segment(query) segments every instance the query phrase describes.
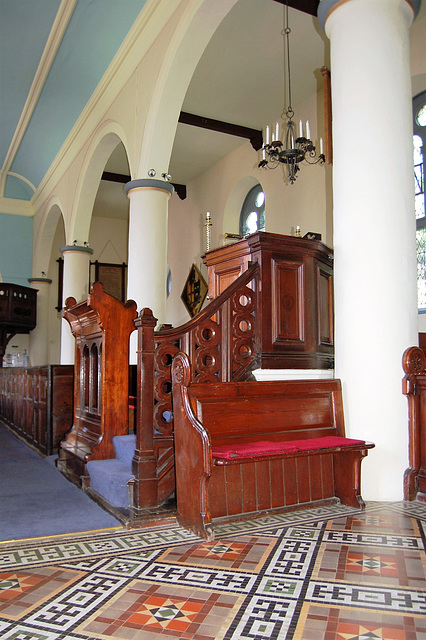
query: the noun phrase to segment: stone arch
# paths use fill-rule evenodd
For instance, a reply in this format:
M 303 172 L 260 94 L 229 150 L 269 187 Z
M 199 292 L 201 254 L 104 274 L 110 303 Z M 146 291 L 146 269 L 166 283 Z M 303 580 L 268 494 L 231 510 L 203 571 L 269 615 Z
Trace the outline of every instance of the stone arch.
M 88 241 L 93 207 L 101 178 L 106 163 L 112 152 L 122 142 L 129 160 L 127 140 L 123 130 L 116 122 L 107 121 L 103 124 L 92 140 L 81 169 L 76 191 L 70 223 L 66 231 L 66 244 L 71 244 L 76 240 L 80 245 Z
M 33 252 L 33 277 L 40 277 L 43 271 L 46 275 L 49 270 L 49 264 L 53 249 L 53 243 L 59 221 L 62 220 L 64 227 L 64 235 L 65 233 L 65 224 L 63 212 L 64 210 L 61 201 L 56 196 L 47 202 L 37 234 L 34 245 Z
M 215 0 L 190 0 L 186 10 L 181 16 L 176 25 L 160 69 L 147 116 L 139 162 L 136 175 L 140 178 L 148 177 L 148 169 L 155 169 L 158 177 L 168 169 L 179 116 L 187 89 L 200 58 L 216 29 L 238 0 L 223 0 L 219 3 Z M 159 131 L 163 132 L 161 136 L 157 136 Z

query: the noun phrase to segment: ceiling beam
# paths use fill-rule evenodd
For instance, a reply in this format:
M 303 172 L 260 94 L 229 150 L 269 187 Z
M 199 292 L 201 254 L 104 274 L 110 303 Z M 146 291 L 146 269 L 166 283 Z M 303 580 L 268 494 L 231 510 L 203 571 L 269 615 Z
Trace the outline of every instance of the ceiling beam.
M 262 146 L 263 142 L 261 130 L 254 129 L 205 117 L 187 113 L 188 112 L 181 112 L 179 118 L 179 122 L 185 124 L 231 135 L 244 138 L 249 139 L 253 147 L 257 152 Z
M 284 5 L 288 4 L 288 6 L 296 9 L 316 17 L 319 3 L 319 0 L 274 0 L 277 2 Z

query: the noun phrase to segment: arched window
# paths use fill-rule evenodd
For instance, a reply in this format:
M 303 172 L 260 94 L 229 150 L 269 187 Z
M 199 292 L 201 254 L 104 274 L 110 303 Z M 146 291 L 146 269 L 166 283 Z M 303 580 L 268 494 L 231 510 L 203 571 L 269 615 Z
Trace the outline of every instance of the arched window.
M 258 184 L 251 188 L 244 201 L 241 209 L 239 225 L 239 234 L 244 237 L 258 231 L 265 231 L 265 195 L 260 184 Z
M 419 311 L 426 312 L 426 218 L 425 195 L 425 180 L 424 182 L 425 169 L 424 146 L 426 138 L 426 90 L 414 98 L 413 103 L 413 132 L 415 197 L 416 233 L 417 257 L 417 279 L 418 307 Z

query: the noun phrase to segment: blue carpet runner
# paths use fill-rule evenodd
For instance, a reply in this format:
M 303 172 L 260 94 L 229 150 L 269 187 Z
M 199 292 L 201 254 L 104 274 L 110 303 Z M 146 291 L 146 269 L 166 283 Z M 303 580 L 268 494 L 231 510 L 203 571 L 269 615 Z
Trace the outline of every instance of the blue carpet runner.
M 100 507 L 82 491 L 70 482 L 50 463 L 44 459 L 19 439 L 0 422 L 0 541 L 89 531 L 121 526 L 119 521 Z
M 90 477 L 90 487 L 95 491 L 111 505 L 115 507 L 129 508 L 129 497 L 128 482 L 133 476 L 131 465 L 136 443 L 136 435 L 129 434 L 124 436 L 114 436 L 113 443 L 116 455 L 115 459 L 89 461 L 87 464 L 87 470 Z

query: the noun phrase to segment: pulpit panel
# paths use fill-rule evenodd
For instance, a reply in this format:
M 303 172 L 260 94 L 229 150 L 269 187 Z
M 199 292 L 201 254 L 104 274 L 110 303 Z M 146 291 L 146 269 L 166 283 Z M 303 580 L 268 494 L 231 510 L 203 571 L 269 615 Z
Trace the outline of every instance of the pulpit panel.
M 304 323 L 304 317 L 303 302 L 304 298 L 303 281 L 303 263 L 283 260 L 273 260 L 272 270 L 273 276 L 273 335 L 272 340 L 274 345 L 281 344 L 285 344 L 300 347 L 304 341 L 303 327 Z

